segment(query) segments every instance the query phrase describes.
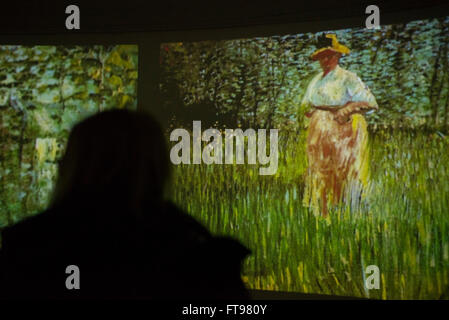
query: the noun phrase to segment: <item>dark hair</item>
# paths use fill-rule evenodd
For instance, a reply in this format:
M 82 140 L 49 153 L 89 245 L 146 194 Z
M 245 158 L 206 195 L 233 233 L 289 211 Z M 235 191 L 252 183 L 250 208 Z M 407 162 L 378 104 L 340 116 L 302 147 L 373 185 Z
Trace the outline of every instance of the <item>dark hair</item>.
M 66 203 L 73 204 L 88 201 L 93 201 L 98 204 L 118 205 L 124 206 L 128 209 L 142 211 L 146 205 L 162 200 L 166 183 L 169 177 L 170 167 L 164 134 L 158 123 L 147 113 L 124 110 L 112 110 L 99 113 L 88 118 L 74 126 L 69 136 L 66 149 L 59 166 L 59 170 L 52 201 L 52 206 Z

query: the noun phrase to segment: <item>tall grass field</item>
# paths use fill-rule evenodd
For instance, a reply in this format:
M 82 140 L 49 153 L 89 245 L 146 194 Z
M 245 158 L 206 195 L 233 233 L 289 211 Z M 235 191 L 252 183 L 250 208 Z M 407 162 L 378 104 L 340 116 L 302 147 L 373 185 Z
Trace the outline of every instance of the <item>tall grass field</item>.
M 328 218 L 315 216 L 311 209 L 303 206 L 302 199 L 307 161 L 305 146 L 306 132 L 279 130 L 279 168 L 274 176 L 259 176 L 257 165 L 181 165 L 173 167 L 176 184 L 171 191 L 172 199 L 217 235 L 225 235 L 237 238 L 253 252 L 244 262 L 243 278 L 249 288 L 254 289 L 364 297 L 379 299 L 435 299 L 444 297 L 449 287 L 449 137 L 439 134 L 418 131 L 378 130 L 370 133 L 370 189 L 361 205 L 355 209 L 348 206 L 332 207 Z M 380 271 L 380 288 L 368 290 L 365 285 L 366 275 L 365 270 L 368 265 L 377 265 Z

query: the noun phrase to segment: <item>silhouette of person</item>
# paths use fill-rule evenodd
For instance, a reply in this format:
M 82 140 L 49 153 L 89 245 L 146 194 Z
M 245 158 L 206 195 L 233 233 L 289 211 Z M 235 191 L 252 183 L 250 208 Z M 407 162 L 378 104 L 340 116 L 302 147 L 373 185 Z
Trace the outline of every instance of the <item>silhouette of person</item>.
M 213 236 L 199 223 L 164 198 L 170 176 L 170 165 L 164 135 L 159 125 L 148 114 L 123 110 L 115 110 L 99 113 L 77 124 L 70 133 L 65 153 L 59 165 L 59 172 L 50 206 L 48 210 L 4 229 L 2 233 L 2 248 L 0 252 L 0 289 L 2 298 L 126 298 L 175 299 L 247 299 L 248 294 L 240 275 L 242 261 L 251 252 L 239 242 L 230 238 Z M 78 267 L 79 273 L 65 270 L 70 264 Z M 79 284 L 79 289 L 67 289 L 66 282 L 72 287 Z

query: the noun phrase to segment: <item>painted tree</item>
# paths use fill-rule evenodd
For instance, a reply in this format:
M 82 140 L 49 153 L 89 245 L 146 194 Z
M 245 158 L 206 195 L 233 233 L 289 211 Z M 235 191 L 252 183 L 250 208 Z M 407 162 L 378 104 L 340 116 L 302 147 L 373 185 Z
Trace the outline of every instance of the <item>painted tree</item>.
M 194 114 L 199 117 L 205 114 L 208 107 L 212 106 L 217 120 L 225 119 L 227 114 L 231 114 L 233 123 L 247 126 L 270 127 L 291 125 L 295 120 L 300 126 L 304 121 L 304 110 L 297 110 L 310 78 L 320 71 L 319 65 L 308 58 L 316 48 L 315 43 L 316 35 L 311 33 L 301 34 L 260 38 L 188 43 L 164 44 L 161 51 L 162 61 L 161 87 L 165 104 L 176 104 L 176 113 L 182 118 L 182 110 L 201 103 L 204 110 Z M 445 130 L 448 126 L 448 69 L 449 17 L 445 18 L 417 21 L 402 24 L 382 26 L 379 30 L 347 29 L 334 31 L 340 41 L 350 47 L 351 53 L 341 60 L 342 67 L 354 72 L 369 86 L 378 101 L 380 108 L 378 112 L 367 115 L 367 121 L 372 126 L 419 128 Z M 176 88 L 177 95 L 171 97 L 168 88 Z
M 0 226 L 13 223 L 28 215 L 45 209 L 56 173 L 56 164 L 63 151 L 70 130 L 74 123 L 93 113 L 112 108 L 137 108 L 137 46 L 71 46 L 0 46 L 0 123 Z

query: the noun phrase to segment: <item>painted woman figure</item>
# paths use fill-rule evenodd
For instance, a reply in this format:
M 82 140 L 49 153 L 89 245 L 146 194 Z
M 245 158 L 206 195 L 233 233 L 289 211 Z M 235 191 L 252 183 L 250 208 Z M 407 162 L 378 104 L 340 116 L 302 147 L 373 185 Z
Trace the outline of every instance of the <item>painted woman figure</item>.
M 334 34 L 326 34 L 318 40 L 318 50 L 311 55 L 311 59 L 319 62 L 323 72 L 318 73 L 309 84 L 301 105 L 306 111 L 306 116 L 310 118 L 307 137 L 308 168 L 304 198 L 304 205 L 313 207 L 316 213 L 321 212 L 323 216 L 327 216 L 329 204 L 336 205 L 343 201 L 358 201 L 364 188 L 368 181 L 368 168 L 367 125 L 363 114 L 368 111 L 379 109 L 376 100 L 368 88 L 357 75 L 340 67 L 338 63 L 341 56 L 350 52 L 348 48 L 339 43 Z

